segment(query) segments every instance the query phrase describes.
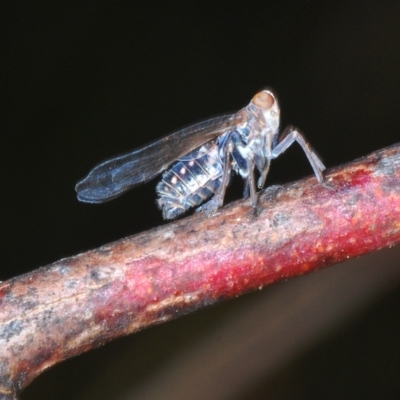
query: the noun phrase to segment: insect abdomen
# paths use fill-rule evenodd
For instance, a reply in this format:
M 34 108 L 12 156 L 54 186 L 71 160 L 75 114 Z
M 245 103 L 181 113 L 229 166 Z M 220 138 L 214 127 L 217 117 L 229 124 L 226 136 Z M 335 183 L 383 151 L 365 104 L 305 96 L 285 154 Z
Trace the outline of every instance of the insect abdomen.
M 160 197 L 157 202 L 163 213 L 164 219 L 171 219 L 175 218 L 189 209 L 198 206 L 213 195 L 219 187 L 221 183 L 223 172 L 222 164 L 218 155 L 218 146 L 214 144 L 207 144 L 189 154 L 172 166 L 172 168 L 164 173 L 162 179 L 158 184 L 156 188 L 157 192 Z

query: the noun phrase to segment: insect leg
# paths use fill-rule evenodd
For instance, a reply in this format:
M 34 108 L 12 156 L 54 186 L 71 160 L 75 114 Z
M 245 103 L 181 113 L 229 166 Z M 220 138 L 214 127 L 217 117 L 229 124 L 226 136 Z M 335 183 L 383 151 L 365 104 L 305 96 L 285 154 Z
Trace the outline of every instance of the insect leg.
M 259 178 L 258 183 L 257 185 L 259 189 L 262 189 L 265 183 L 266 178 L 269 171 L 271 158 L 267 158 L 266 161 L 266 163 L 262 170 L 261 174 Z
M 249 177 L 246 177 L 244 183 L 243 198 L 248 198 L 250 195 Z
M 245 183 L 243 196 L 244 198 L 248 198 L 250 196 L 252 204 L 253 210 L 253 215 L 257 215 L 258 203 L 258 195 L 256 191 L 254 172 L 255 167 L 255 163 L 251 160 L 247 160 L 247 168 L 248 174 L 246 178 L 245 179 Z
M 255 165 L 253 161 L 252 160 L 248 160 L 248 168 L 249 174 L 246 180 L 250 192 L 250 196 L 252 204 L 254 210 L 256 210 L 258 203 L 258 197 L 256 191 L 255 181 L 254 176 L 254 169 Z
M 312 167 L 317 179 L 320 183 L 324 182 L 323 172 L 326 168 L 320 159 L 317 155 L 312 149 L 310 145 L 306 142 L 304 137 L 302 133 L 296 128 L 292 126 L 288 126 L 282 134 L 283 138 L 277 146 L 273 149 L 269 158 L 273 159 L 277 157 L 285 151 L 295 140 L 301 146 L 307 157 Z

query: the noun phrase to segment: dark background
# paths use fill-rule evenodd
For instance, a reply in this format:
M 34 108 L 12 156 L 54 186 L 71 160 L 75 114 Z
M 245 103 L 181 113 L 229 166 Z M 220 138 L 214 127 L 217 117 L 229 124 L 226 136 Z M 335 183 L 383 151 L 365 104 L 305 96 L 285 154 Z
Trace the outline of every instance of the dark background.
M 0 200 L 0 248 L 2 264 L 0 279 L 4 280 L 55 261 L 161 224 L 161 214 L 155 204 L 155 180 L 104 205 L 87 205 L 76 201 L 74 185 L 99 162 L 130 150 L 198 121 L 242 108 L 259 89 L 269 86 L 278 94 L 282 112 L 282 127 L 289 123 L 299 126 L 329 167 L 347 162 L 399 141 L 398 121 L 400 98 L 400 2 L 350 2 L 294 0 L 290 1 L 224 1 L 150 2 L 112 1 L 2 2 L 0 6 L 0 178 L 2 193 Z M 384 290 L 378 301 L 340 327 L 340 336 L 333 328 L 325 348 L 323 341 L 304 350 L 301 361 L 296 357 L 266 382 L 260 377 L 248 383 L 247 391 L 236 399 L 349 398 L 398 398 L 399 324 L 393 326 L 400 303 L 400 282 Z M 125 377 L 115 387 L 96 395 L 97 399 L 118 398 L 115 394 L 123 384 L 136 385 L 169 357 L 180 344 L 199 335 L 226 313 L 232 313 L 244 301 L 257 300 L 260 294 L 253 294 L 168 324 L 133 335 L 56 367 L 39 378 L 24 393 L 24 399 L 91 398 L 88 387 L 95 386 L 103 365 L 111 366 L 127 346 L 137 352 L 132 360 L 132 377 L 125 368 Z M 267 184 L 278 184 L 298 179 L 312 172 L 299 146 L 295 145 L 272 164 Z M 390 352 L 368 353 L 376 342 L 390 343 Z M 325 363 L 317 357 L 328 351 L 347 355 Z M 235 180 L 229 192 L 230 199 L 241 195 L 241 180 Z M 379 331 L 364 329 L 377 315 L 380 319 Z M 353 343 L 365 340 L 365 346 L 352 355 Z M 145 354 L 152 359 L 142 370 L 139 366 Z M 292 394 L 282 376 L 291 376 Z M 321 386 L 317 395 L 310 391 L 317 383 Z M 300 378 L 306 367 L 307 380 Z M 373 380 L 379 372 L 383 379 Z M 369 367 L 364 371 L 366 357 Z

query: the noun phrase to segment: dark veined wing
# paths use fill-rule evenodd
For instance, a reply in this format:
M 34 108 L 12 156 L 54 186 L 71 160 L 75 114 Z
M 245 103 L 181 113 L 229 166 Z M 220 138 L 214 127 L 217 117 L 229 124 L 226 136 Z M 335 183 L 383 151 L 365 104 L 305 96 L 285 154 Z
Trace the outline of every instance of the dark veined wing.
M 194 125 L 176 132 L 162 139 L 127 154 L 104 162 L 93 169 L 88 176 L 78 183 L 75 188 L 80 201 L 91 203 L 101 203 L 113 199 L 128 190 L 142 183 L 149 181 L 164 170 L 175 161 L 198 147 L 235 127 L 240 118 L 240 114 L 232 114 L 211 119 Z

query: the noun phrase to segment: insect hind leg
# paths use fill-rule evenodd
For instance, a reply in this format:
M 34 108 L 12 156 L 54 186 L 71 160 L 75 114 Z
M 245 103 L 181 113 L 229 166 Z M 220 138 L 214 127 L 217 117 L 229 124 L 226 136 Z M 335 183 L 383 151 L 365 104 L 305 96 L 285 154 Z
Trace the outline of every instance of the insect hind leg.
M 222 154 L 221 158 L 223 162 L 223 173 L 221 182 L 219 187 L 214 196 L 209 201 L 198 208 L 196 212 L 200 211 L 204 211 L 208 215 L 210 215 L 223 205 L 223 201 L 225 196 L 226 190 L 230 180 L 231 168 L 231 164 L 232 154 L 234 147 L 234 143 L 232 139 L 232 134 L 230 133 L 227 137 L 222 140 Z
M 254 173 L 255 167 L 253 160 L 249 159 L 243 159 L 244 165 L 240 166 L 237 159 L 238 155 L 234 156 L 235 145 L 237 144 L 237 132 L 233 131 L 223 140 L 222 149 L 223 173 L 220 185 L 213 198 L 196 210 L 197 211 L 203 211 L 208 215 L 214 212 L 223 205 L 223 201 L 225 196 L 226 190 L 230 180 L 233 158 L 237 164 L 238 162 L 238 168 L 246 172 L 244 192 L 244 197 L 248 197 L 250 194 L 254 214 L 257 214 L 258 198 L 256 189 Z
M 276 158 L 290 147 L 293 143 L 295 141 L 301 146 L 307 157 L 312 167 L 317 179 L 320 183 L 324 182 L 323 172 L 326 168 L 320 159 L 310 146 L 306 141 L 302 133 L 296 128 L 292 126 L 288 126 L 282 134 L 283 139 L 276 146 L 272 151 L 270 157 L 272 159 Z

